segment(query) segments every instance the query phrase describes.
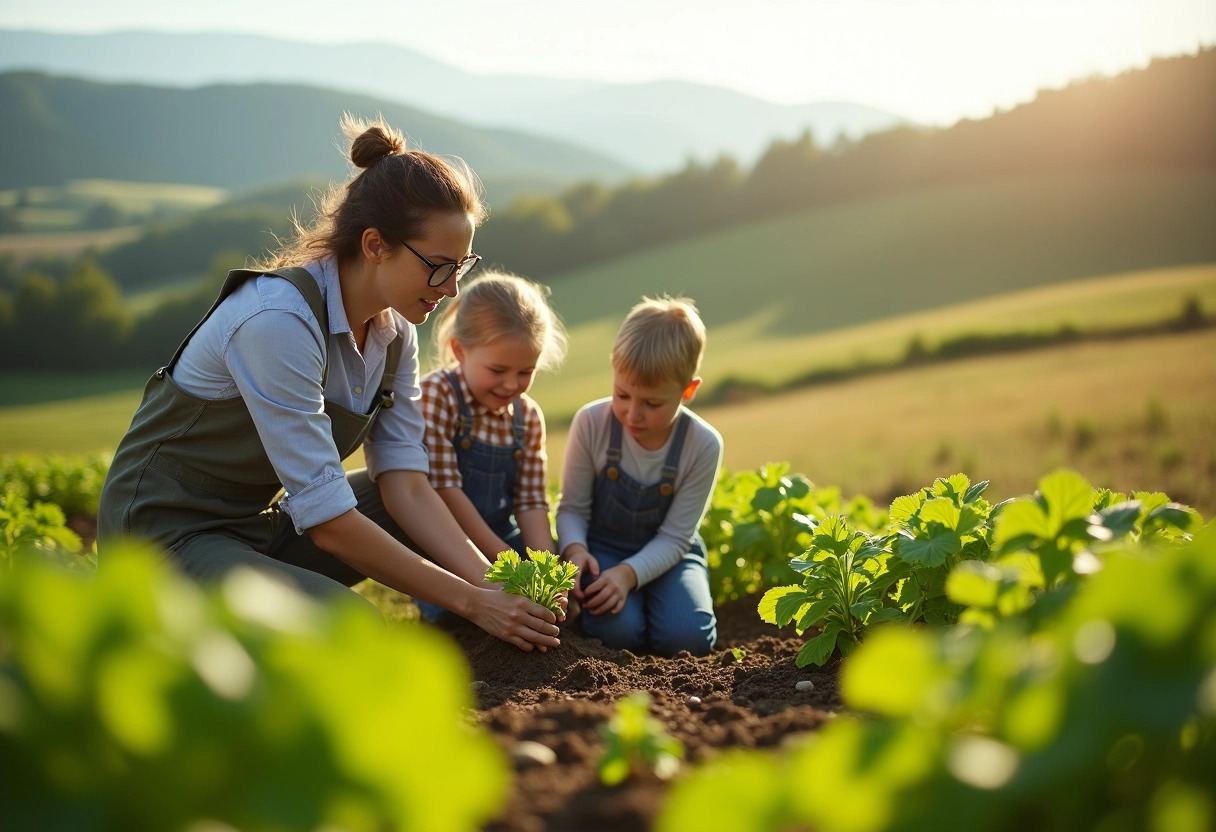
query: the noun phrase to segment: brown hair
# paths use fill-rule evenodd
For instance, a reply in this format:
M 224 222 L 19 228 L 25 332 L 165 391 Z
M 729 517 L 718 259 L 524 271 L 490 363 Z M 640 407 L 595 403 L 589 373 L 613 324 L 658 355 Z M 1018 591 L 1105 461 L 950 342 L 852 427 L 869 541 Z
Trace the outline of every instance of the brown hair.
M 639 385 L 652 386 L 672 381 L 685 385 L 697 377 L 706 341 L 706 330 L 692 299 L 665 297 L 656 299 L 646 298 L 633 307 L 618 331 L 611 353 L 613 367 L 629 376 Z
M 483 346 L 501 338 L 515 338 L 534 346 L 539 352 L 536 370 L 546 370 L 557 366 L 563 359 L 566 347 L 566 333 L 561 321 L 548 303 L 549 288 L 513 274 L 500 271 L 487 271 L 461 288 L 460 294 L 451 301 L 435 328 L 433 336 L 440 366 L 451 367 L 457 363 L 451 345 L 452 338 L 458 340 L 467 347 Z
M 406 149 L 403 134 L 379 119 L 369 122 L 344 113 L 340 126 L 350 143 L 349 158 L 354 167 L 362 170 L 344 185 L 332 185 L 320 203 L 318 220 L 310 227 L 305 227 L 293 216 L 294 236 L 258 267 L 273 268 L 302 264 L 330 255 L 343 263 L 354 259 L 362 249 L 362 234 L 368 228 L 378 228 L 388 248 L 396 247 L 399 241 L 422 236 L 426 224 L 435 214 L 460 213 L 471 215 L 475 226 L 483 222 L 488 212 L 481 195 L 479 180 L 465 162 L 457 157 L 445 159 L 417 149 Z

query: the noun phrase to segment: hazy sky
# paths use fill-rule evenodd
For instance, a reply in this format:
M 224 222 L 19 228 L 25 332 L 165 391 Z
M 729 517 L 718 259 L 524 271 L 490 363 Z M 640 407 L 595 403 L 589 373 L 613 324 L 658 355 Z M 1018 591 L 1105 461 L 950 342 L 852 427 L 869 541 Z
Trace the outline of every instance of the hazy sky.
M 1031 98 L 1036 90 L 1095 74 L 1111 74 L 1147 63 L 1152 57 L 1178 54 L 1216 43 L 1216 0 L 431 0 L 360 0 L 356 4 L 323 0 L 213 0 L 181 4 L 152 0 L 0 0 L 0 28 L 97 33 L 124 29 L 255 33 L 302 41 L 398 43 L 471 71 L 635 81 L 676 78 L 724 86 L 789 104 L 841 99 L 875 105 L 927 123 L 948 124 L 963 116 L 980 117 Z

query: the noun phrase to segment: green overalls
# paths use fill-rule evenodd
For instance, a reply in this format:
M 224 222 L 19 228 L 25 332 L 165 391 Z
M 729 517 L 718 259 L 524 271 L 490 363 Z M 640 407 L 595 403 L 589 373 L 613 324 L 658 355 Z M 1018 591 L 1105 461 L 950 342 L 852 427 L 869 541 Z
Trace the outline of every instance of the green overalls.
M 269 272 L 235 270 L 229 274 L 216 302 L 178 348 L 171 361 L 152 375 L 129 429 L 119 445 L 102 489 L 97 532 L 99 554 L 128 537 L 158 545 L 183 572 L 203 581 L 218 578 L 239 563 L 269 569 L 285 575 L 310 595 L 326 596 L 365 577 L 296 532 L 291 518 L 280 510 L 275 499 L 281 487 L 243 398 L 207 400 L 184 391 L 170 376 L 187 343 L 221 303 L 245 281 L 266 274 L 288 280 L 302 293 L 328 341 L 329 325 L 325 303 L 314 277 L 302 267 Z M 389 344 L 379 398 L 368 413 L 361 414 L 326 400 L 323 407 L 330 419 L 334 443 L 342 460 L 359 448 L 383 407 L 392 406 L 392 386 L 403 346 L 400 335 Z M 347 475 L 362 510 L 400 539 L 405 537 L 384 511 L 377 489 L 364 470 Z M 328 352 L 321 382 L 323 388 L 328 370 Z

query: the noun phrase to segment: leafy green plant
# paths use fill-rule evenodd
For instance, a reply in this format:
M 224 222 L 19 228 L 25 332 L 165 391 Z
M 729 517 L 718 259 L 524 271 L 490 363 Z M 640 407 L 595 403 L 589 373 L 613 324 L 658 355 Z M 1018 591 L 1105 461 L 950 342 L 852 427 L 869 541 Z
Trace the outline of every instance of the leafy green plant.
M 892 529 L 888 544 L 898 559 L 909 565 L 908 575 L 898 586 L 894 600 L 912 622 L 922 620 L 934 624 L 951 623 L 957 619 L 962 608 L 947 596 L 947 580 L 952 570 L 963 560 L 988 560 L 993 517 L 999 514 L 1001 506 L 993 507 L 982 496 L 988 486 L 987 481 L 972 484 L 964 474 L 955 475 L 936 479 L 933 484 L 913 494 L 899 497 L 892 503 L 889 514 Z
M 98 453 L 80 456 L 15 454 L 0 457 L 0 478 L 5 491 L 14 491 L 25 497 L 30 503 L 44 502 L 57 504 L 66 515 L 96 515 L 102 486 L 110 463 L 110 455 Z
M 822 665 L 837 648 L 846 656 L 859 645 L 862 630 L 874 621 L 895 619 L 904 616 L 899 608 L 883 606 L 884 591 L 908 572 L 906 565 L 889 566 L 890 552 L 882 539 L 854 529 L 843 516 L 834 516 L 819 525 L 806 552 L 791 561 L 791 567 L 803 575 L 802 584 L 771 589 L 763 597 L 757 610 L 764 621 L 782 627 L 792 622 L 800 635 L 812 627 L 821 625 L 821 632 L 802 647 L 796 659 L 797 666 Z
M 457 647 L 425 627 L 389 628 L 356 597 L 320 606 L 258 572 L 238 569 L 217 588 L 206 592 L 156 563 L 157 554 L 136 551 L 108 554 L 104 568 L 89 576 L 74 575 L 39 558 L 20 558 L 0 583 L 0 790 L 6 826 L 15 829 L 202 829 L 291 830 L 480 829 L 503 806 L 509 783 L 509 763 L 495 743 L 466 719 L 473 704 L 468 669 Z
M 573 588 L 577 573 L 577 566 L 561 559 L 551 552 L 532 550 L 527 550 L 528 560 L 523 560 L 517 552 L 510 550 L 500 553 L 484 578 L 487 582 L 504 584 L 504 591 L 526 597 L 556 613 L 560 613 L 560 598 L 562 593 Z
M 66 526 L 63 512 L 56 504 L 37 502 L 31 505 L 23 495 L 14 491 L 0 493 L 0 569 L 11 570 L 19 553 L 54 561 L 73 569 L 91 570 L 96 564 L 92 554 L 82 553 L 82 541 L 76 533 Z
M 742 598 L 795 579 L 789 564 L 790 558 L 804 551 L 818 522 L 831 515 L 844 514 L 859 526 L 868 529 L 882 528 L 886 514 L 877 510 L 867 498 L 857 497 L 845 503 L 836 488 L 818 489 L 803 476 L 789 473 L 789 465 L 769 463 L 757 470 L 723 474 L 719 478 L 700 532 L 706 544 L 711 573 L 711 592 L 716 603 Z
M 879 628 L 843 665 L 839 686 L 848 712 L 802 742 L 792 741 L 781 754 L 742 751 L 724 755 L 679 779 L 656 824 L 657 832 L 704 828 L 736 828 L 753 830 L 830 829 L 846 832 L 909 832 L 927 829 L 986 832 L 1101 830 L 1199 831 L 1211 829 L 1216 813 L 1216 528 L 1207 526 L 1175 545 L 1156 535 L 1127 536 L 1101 553 L 1102 568 L 1080 583 L 1060 582 L 1043 590 L 1045 603 L 997 622 L 994 627 Z
M 618 702 L 614 716 L 599 729 L 605 745 L 598 764 L 598 771 L 601 782 L 610 786 L 617 785 L 639 771 L 648 770 L 661 779 L 668 779 L 678 771 L 683 754 L 683 746 L 679 741 L 667 734 L 662 724 L 650 714 L 651 698 L 646 692 L 635 691 Z
M 1095 553 L 1103 546 L 1127 537 L 1136 540 L 1184 541 L 1203 522 L 1195 510 L 1170 501 L 1166 494 L 1138 491 L 1130 501 L 1125 495 L 1103 489 L 1097 491 L 1080 474 L 1062 469 L 1042 478 L 1035 495 L 1010 502 L 1001 513 L 995 527 L 992 544 L 997 555 L 1025 550 L 1038 558 L 1046 586 L 1071 582 L 1100 568 L 1100 560 Z

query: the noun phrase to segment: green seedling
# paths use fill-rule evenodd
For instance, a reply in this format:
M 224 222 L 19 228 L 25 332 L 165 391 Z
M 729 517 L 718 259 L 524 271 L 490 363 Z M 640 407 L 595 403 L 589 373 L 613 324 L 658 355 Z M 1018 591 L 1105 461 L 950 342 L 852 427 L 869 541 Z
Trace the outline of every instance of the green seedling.
M 495 562 L 484 578 L 487 582 L 504 584 L 504 591 L 523 596 L 547 608 L 556 614 L 560 614 L 559 600 L 562 593 L 573 588 L 578 567 L 571 563 L 562 561 L 558 556 L 548 551 L 539 551 L 528 548 L 528 560 L 523 560 L 517 552 L 510 550 L 499 553 Z
M 605 747 L 598 764 L 599 778 L 604 785 L 613 786 L 620 784 L 637 771 L 648 769 L 661 779 L 668 779 L 678 771 L 684 748 L 679 740 L 667 734 L 661 722 L 650 715 L 651 698 L 646 692 L 635 691 L 618 702 L 615 714 L 607 724 L 600 726 L 600 732 L 605 741 Z

